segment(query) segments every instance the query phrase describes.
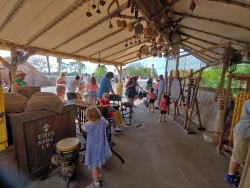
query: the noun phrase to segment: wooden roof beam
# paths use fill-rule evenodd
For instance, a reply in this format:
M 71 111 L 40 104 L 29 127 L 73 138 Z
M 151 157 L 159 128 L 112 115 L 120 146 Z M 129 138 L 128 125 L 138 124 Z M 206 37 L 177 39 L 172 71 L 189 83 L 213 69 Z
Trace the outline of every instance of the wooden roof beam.
M 198 55 L 193 55 L 193 56 L 201 61 L 206 64 L 208 64 L 206 61 L 210 62 L 208 61 L 211 61 L 207 59 Z M 187 48 L 183 47 L 183 49 L 187 52 L 191 51 L 193 50 L 188 50 Z M 205 60 L 205 61 L 204 62 L 204 60 Z
M 243 41 L 235 39 L 234 39 L 227 37 L 219 35 L 212 33 L 211 33 L 204 31 L 196 29 L 182 25 L 181 26 L 181 27 L 187 29 L 198 32 L 212 36 L 219 37 L 217 38 L 222 38 L 228 40 L 233 41 L 237 43 L 242 43 L 240 44 L 248 45 L 248 42 Z
M 89 57 L 93 56 L 107 50 L 119 45 L 133 38 L 134 37 L 130 37 L 126 39 L 113 45 L 106 48 L 100 51 L 93 54 L 89 55 Z
M 219 44 L 209 41 L 199 38 L 195 37 L 191 35 L 190 35 L 180 32 L 181 35 L 186 36 L 193 39 L 206 43 L 212 45 L 217 45 Z
M 248 27 L 247 27 L 237 24 L 225 21 L 215 19 L 211 18 L 204 17 L 198 16 L 191 14 L 178 12 L 174 11 L 174 14 L 177 15 L 183 16 L 191 18 L 198 19 L 206 21 L 213 22 L 221 24 L 228 25 L 234 27 L 235 27 L 249 31 L 250 31 L 250 28 Z
M 98 63 L 98 59 L 96 58 L 89 58 L 85 56 L 75 55 L 74 55 L 70 53 L 62 52 L 49 49 L 39 48 L 40 47 L 29 46 L 25 44 L 17 44 L 13 42 L 4 40 L 0 40 L 0 46 L 4 46 L 4 47 L 9 49 L 14 48 L 18 50 L 23 50 L 27 52 L 34 52 L 33 54 L 48 56 L 52 55 L 59 58 L 69 59 L 73 59 L 81 61 L 89 61 L 93 63 Z M 112 61 L 102 60 L 102 63 L 109 65 L 118 64 L 121 62 Z
M 192 55 L 198 54 L 201 53 L 208 51 L 214 50 L 215 49 L 224 47 L 228 45 L 228 41 L 227 43 L 224 43 L 217 45 L 204 49 L 194 52 L 180 56 L 178 58 L 187 56 Z M 170 59 L 168 60 L 175 59 L 178 57 L 175 57 Z
M 75 54 L 94 45 L 112 36 L 121 32 L 122 31 L 124 31 L 124 29 L 120 28 L 122 29 L 119 29 L 101 38 L 97 40 L 92 43 L 90 43 L 90 44 L 79 49 L 72 53 L 73 54 Z M 139 22 L 137 21 L 135 21 L 130 23 L 135 24 Z
M 72 37 L 63 42 L 52 49 L 54 50 L 64 45 L 77 38 L 93 29 L 106 21 L 110 19 L 110 16 L 108 15 L 106 16 L 92 25 L 88 27 L 89 28 L 83 30 Z M 124 4 L 127 4 L 125 3 L 121 6 L 120 11 L 122 11 L 124 10 L 128 7 Z M 110 14 L 115 15 L 117 13 L 118 9 L 118 8 L 112 13 Z
M 107 58 L 120 53 L 128 50 L 132 48 L 141 44 L 143 43 L 138 44 L 137 42 L 137 44 L 130 47 L 126 48 L 123 50 L 117 52 L 113 54 L 109 55 L 105 57 L 103 57 L 103 59 Z M 144 42 L 145 42 L 145 41 L 144 40 Z M 138 49 L 138 51 L 139 51 L 139 50 Z
M 23 0 L 21 1 L 20 1 L 18 5 L 16 7 L 8 16 L 4 22 L 1 26 L 0 28 L 0 32 L 1 34 L 4 30 L 12 20 L 18 13 L 24 5 L 29 0 Z
M 152 57 L 152 55 L 148 55 L 150 56 L 147 56 L 143 58 L 135 60 L 129 62 L 123 61 L 125 62 L 127 62 L 123 64 L 125 65 L 128 64 L 141 60 L 146 59 L 150 57 Z
M 208 57 L 209 58 L 213 59 L 218 60 L 218 59 L 209 55 L 202 53 L 204 55 Z M 183 44 L 181 44 L 195 51 L 197 51 L 197 50 L 187 45 Z
M 130 53 L 115 59 L 113 59 L 113 61 L 126 57 L 135 53 L 139 51 L 137 50 L 135 51 L 134 51 Z
M 186 40 L 187 41 L 183 41 L 185 42 L 195 46 L 199 47 L 203 49 L 206 49 L 204 47 L 191 42 Z M 222 54 L 212 51 L 209 51 L 216 54 L 222 56 Z
M 247 4 L 234 1 L 230 0 L 206 0 L 209 1 L 216 2 L 228 4 L 237 6 L 250 9 L 250 5 L 247 5 Z
M 44 34 L 55 26 L 60 22 L 64 20 L 65 18 L 69 16 L 73 13 L 81 6 L 89 0 L 82 0 L 76 4 L 68 10 L 61 15 L 60 16 L 60 17 L 55 20 L 54 20 L 42 29 L 42 31 L 37 34 L 30 39 L 28 43 L 29 44 L 33 43 L 33 42 Z

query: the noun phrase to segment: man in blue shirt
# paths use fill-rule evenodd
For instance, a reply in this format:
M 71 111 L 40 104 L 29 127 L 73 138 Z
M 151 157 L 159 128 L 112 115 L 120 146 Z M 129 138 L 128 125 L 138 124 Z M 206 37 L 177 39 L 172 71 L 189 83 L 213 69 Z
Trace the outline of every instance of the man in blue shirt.
M 100 100 L 102 97 L 103 93 L 108 93 L 110 92 L 115 95 L 115 94 L 112 88 L 110 80 L 113 78 L 113 74 L 112 72 L 108 72 L 106 76 L 101 80 L 100 85 L 100 86 L 97 93 L 97 96 Z
M 160 103 L 162 99 L 162 95 L 165 93 L 166 89 L 166 83 L 163 77 L 163 75 L 160 75 L 159 78 L 160 79 L 158 91 L 158 97 L 157 98 L 158 102 L 158 106 L 160 106 Z

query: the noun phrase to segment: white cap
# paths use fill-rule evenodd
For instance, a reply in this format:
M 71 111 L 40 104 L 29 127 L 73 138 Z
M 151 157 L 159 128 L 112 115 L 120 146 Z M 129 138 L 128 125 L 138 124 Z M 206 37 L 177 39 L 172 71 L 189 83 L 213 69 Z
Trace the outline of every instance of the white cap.
M 28 75 L 21 70 L 17 70 L 19 71 L 16 71 L 15 75 L 16 73 L 16 77 L 17 76 L 21 74 L 23 74 Z

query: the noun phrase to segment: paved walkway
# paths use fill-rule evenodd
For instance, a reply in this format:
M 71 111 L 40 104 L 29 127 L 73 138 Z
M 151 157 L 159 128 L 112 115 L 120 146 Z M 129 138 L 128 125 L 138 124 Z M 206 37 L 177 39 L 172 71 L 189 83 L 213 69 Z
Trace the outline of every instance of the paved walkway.
M 150 114 L 142 103 L 138 108 L 134 109 L 135 113 L 133 117 L 132 126 L 120 133 L 113 133 L 113 139 L 117 144 L 113 149 L 123 157 L 126 163 L 122 164 L 118 158 L 114 155 L 108 159 L 106 163 L 103 167 L 103 176 L 104 180 L 102 184 L 102 188 L 192 188 L 232 188 L 232 186 L 225 182 L 224 177 L 228 170 L 229 158 L 223 155 L 217 154 L 215 145 L 207 142 L 202 138 L 202 130 L 195 135 L 189 135 L 185 133 L 175 124 L 169 118 L 166 123 L 158 122 L 159 111 Z M 31 188 L 45 188 L 43 187 L 53 188 L 64 187 L 65 181 L 58 176 L 60 170 L 58 169 L 50 175 L 48 179 L 42 182 L 34 180 L 26 187 Z M 77 176 L 70 184 L 70 188 L 86 187 L 92 181 L 91 172 L 83 163 L 76 167 Z M 78 136 L 82 143 L 85 142 L 83 138 Z M 142 126 L 137 128 L 136 125 L 140 124 L 141 122 Z

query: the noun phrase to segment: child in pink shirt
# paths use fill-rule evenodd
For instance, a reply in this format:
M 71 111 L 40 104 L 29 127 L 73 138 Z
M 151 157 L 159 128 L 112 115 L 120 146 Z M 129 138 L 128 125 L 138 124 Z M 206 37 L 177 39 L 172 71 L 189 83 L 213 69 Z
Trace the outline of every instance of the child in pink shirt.
M 167 95 L 163 95 L 162 98 L 159 109 L 160 111 L 160 115 L 159 122 L 161 122 L 162 114 L 163 116 L 163 120 L 164 118 L 163 122 L 166 122 L 165 117 L 166 119 L 166 112 L 168 108 L 169 103 L 170 105 L 170 100 L 168 96 Z
M 96 84 L 96 80 L 94 76 L 92 78 L 91 76 L 90 84 L 89 84 L 87 89 L 88 95 L 88 102 L 91 103 L 96 104 L 97 93 L 98 89 L 98 85 Z
M 154 103 L 156 95 L 155 91 L 154 93 L 154 88 L 152 88 L 150 89 L 149 98 L 149 107 L 148 112 L 150 112 L 151 105 L 152 103 L 152 111 L 154 114 Z

